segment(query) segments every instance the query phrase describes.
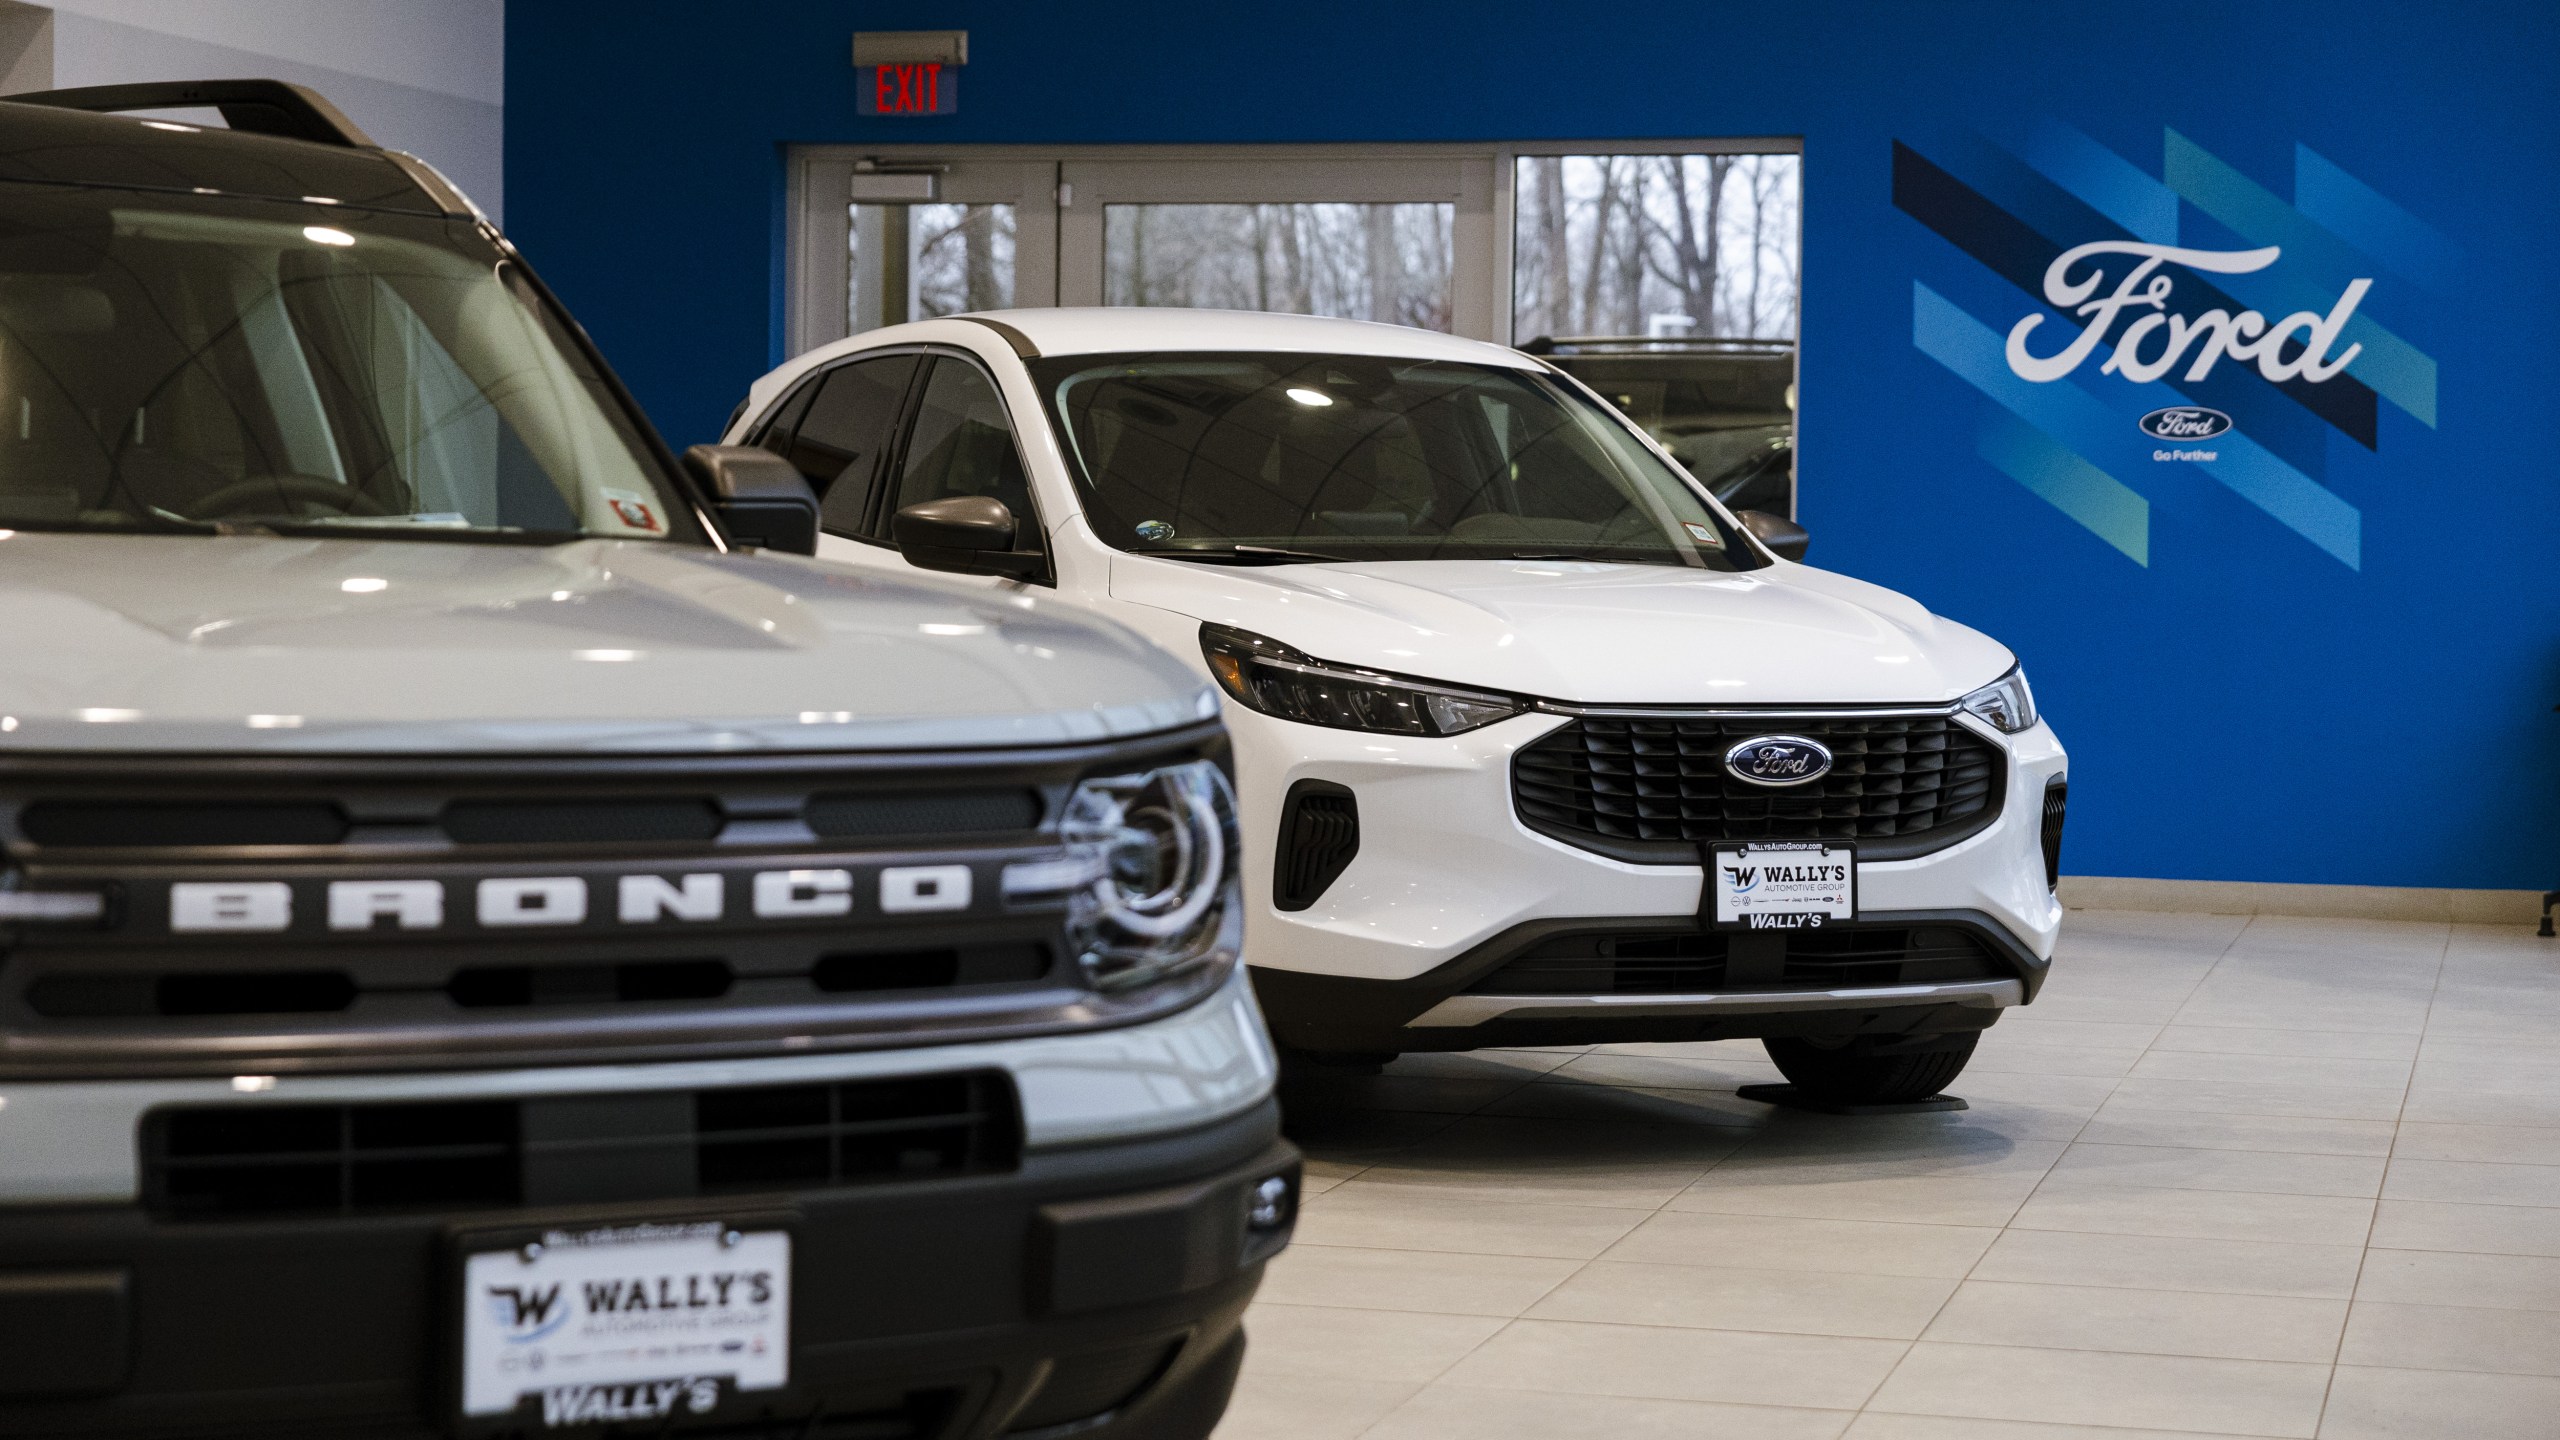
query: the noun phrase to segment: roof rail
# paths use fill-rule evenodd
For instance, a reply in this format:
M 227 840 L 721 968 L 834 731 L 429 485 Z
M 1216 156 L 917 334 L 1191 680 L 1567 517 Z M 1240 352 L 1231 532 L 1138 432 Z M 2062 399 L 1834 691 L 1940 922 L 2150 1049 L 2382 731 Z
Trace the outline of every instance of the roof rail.
M 86 87 L 7 95 L 5 101 L 100 113 L 206 107 L 217 109 L 232 130 L 355 148 L 375 148 L 375 143 L 328 100 L 306 87 L 272 79 L 236 79 L 183 82 L 158 82 Z

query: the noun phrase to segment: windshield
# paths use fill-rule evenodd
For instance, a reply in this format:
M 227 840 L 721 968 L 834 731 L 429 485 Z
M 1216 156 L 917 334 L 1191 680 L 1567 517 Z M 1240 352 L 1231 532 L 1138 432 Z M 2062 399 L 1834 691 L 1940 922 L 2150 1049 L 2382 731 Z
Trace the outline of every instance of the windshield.
M 625 539 L 702 538 L 618 401 L 517 268 L 465 224 L 299 205 L 0 186 L 0 527 L 113 531 L 271 530 L 545 542 L 591 535 Z
M 1763 563 L 1696 488 L 1605 410 L 1550 375 L 1502 367 L 1360 356 L 1177 353 L 1059 358 L 1033 366 L 1068 439 L 1091 528 L 1108 544 L 1134 552 L 1227 561 L 1567 558 L 1739 570 Z

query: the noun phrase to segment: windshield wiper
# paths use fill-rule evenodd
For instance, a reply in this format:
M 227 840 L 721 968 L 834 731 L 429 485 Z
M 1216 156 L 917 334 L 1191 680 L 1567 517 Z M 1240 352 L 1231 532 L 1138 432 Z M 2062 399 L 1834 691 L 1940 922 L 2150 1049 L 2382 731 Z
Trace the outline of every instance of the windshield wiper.
M 1234 544 L 1222 547 L 1182 547 L 1155 549 L 1133 552 L 1165 558 L 1199 560 L 1215 563 L 1264 564 L 1309 563 L 1351 563 L 1345 557 L 1295 549 L 1249 544 Z

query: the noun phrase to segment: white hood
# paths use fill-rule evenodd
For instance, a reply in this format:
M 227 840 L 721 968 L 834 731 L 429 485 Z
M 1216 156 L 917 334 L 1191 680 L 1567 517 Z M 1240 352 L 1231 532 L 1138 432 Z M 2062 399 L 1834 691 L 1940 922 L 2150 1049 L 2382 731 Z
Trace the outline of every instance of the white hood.
M 1882 587 L 1795 564 L 1735 574 L 1649 565 L 1521 561 L 1442 561 L 1230 567 L 1120 555 L 1111 561 L 1114 597 L 1260 633 L 1318 658 L 1544 699 L 1597 704 L 1821 705 L 1946 702 L 2001 676 L 2015 661 L 2003 646 Z
M 1216 713 L 1197 677 L 1123 629 L 1061 614 L 1033 595 L 885 579 L 793 556 L 731 555 L 675 544 L 594 540 L 544 547 L 434 541 L 80 535 L 20 532 L 0 540 L 0 750 L 448 752 L 826 750 L 1053 744 L 1148 733 Z

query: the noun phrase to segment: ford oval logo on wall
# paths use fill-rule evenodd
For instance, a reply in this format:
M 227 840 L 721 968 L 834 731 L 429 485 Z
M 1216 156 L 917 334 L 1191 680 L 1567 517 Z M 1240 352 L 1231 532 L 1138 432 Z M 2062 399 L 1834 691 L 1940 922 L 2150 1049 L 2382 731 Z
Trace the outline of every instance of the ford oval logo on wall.
M 2232 418 L 2223 412 L 2211 408 L 2187 406 L 2158 409 L 2143 416 L 2138 423 L 2143 432 L 2157 439 L 2174 441 L 2208 439 L 2229 431 L 2233 425 Z
M 1786 786 L 1810 782 L 1826 774 L 1833 765 L 1833 754 L 1819 742 L 1799 736 L 1772 735 L 1748 739 L 1728 749 L 1724 762 L 1729 774 L 1748 783 L 1766 786 Z

